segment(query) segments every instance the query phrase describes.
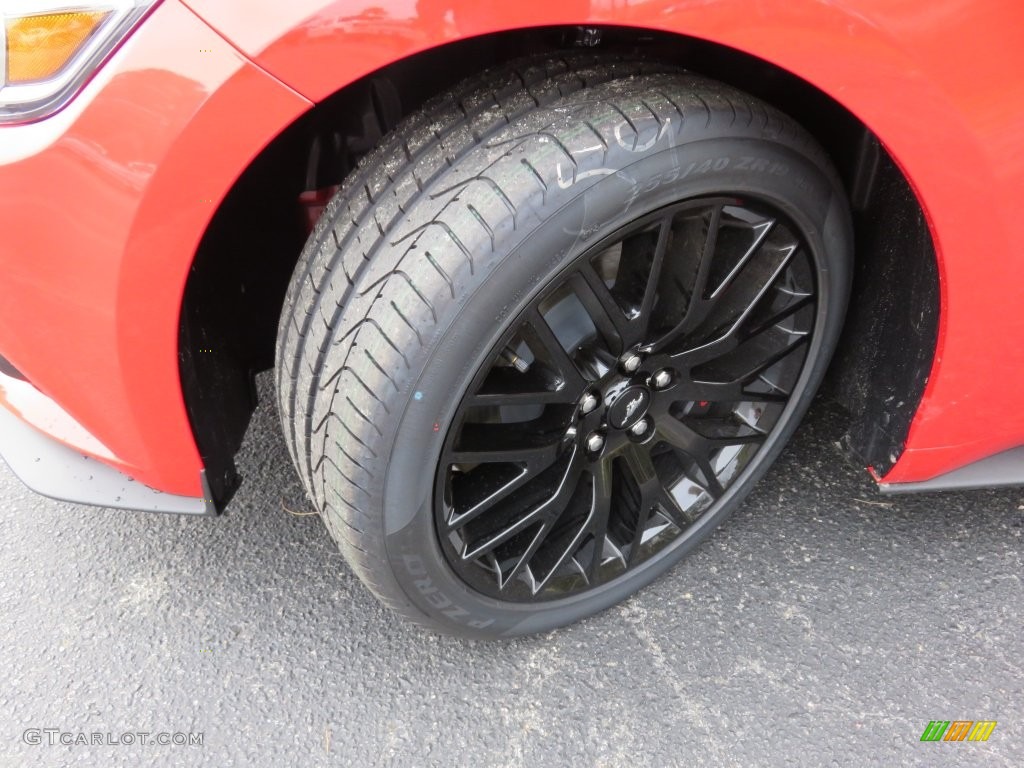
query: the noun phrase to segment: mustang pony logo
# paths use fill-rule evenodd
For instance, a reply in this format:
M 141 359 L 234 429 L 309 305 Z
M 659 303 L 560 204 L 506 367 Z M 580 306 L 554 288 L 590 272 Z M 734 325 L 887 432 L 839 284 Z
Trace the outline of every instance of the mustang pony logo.
M 643 394 L 638 394 L 634 399 L 626 403 L 625 412 L 625 421 L 629 420 L 638 406 L 643 402 L 644 398 Z

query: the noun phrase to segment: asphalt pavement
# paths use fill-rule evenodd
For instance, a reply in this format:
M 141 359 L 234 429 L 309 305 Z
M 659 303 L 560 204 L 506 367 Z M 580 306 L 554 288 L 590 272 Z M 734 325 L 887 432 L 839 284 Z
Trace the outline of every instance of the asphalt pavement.
M 1021 582 L 1024 489 L 885 498 L 833 446 L 842 429 L 835 409 L 819 402 L 776 467 L 734 517 L 680 566 L 626 603 L 578 625 L 542 636 L 501 643 L 470 642 L 432 635 L 398 620 L 376 602 L 348 569 L 310 506 L 290 465 L 264 377 L 264 402 L 254 418 L 239 461 L 246 482 L 222 518 L 201 519 L 88 508 L 43 499 L 26 490 L 0 461 L 0 766 L 320 766 L 781 766 L 1024 765 L 1024 589 Z M 987 742 L 920 742 L 930 720 L 994 720 L 998 723 Z M 186 739 L 191 732 L 202 744 L 149 744 L 155 738 Z

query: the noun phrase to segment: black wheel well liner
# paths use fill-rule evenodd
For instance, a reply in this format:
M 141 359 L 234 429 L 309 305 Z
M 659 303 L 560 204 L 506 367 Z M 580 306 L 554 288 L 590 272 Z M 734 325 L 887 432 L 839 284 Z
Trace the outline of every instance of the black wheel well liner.
M 545 27 L 503 32 L 446 44 L 396 62 L 340 89 L 279 134 L 247 167 L 218 208 L 194 256 L 182 303 L 179 337 L 179 359 L 182 390 L 194 434 L 217 505 L 222 507 L 240 482 L 233 462 L 256 404 L 254 374 L 272 366 L 277 323 L 288 282 L 308 232 L 305 209 L 299 203 L 300 194 L 337 185 L 364 154 L 405 115 L 470 72 L 530 53 L 551 53 L 585 44 L 673 63 L 741 88 L 790 114 L 820 141 L 838 168 L 852 204 L 856 234 L 856 262 L 852 300 L 843 337 L 825 387 L 850 413 L 843 444 L 857 459 L 883 476 L 899 457 L 933 363 L 939 316 L 938 272 L 933 244 L 922 208 L 906 179 L 873 133 L 844 107 L 808 82 L 763 60 L 721 45 L 672 34 L 622 27 Z

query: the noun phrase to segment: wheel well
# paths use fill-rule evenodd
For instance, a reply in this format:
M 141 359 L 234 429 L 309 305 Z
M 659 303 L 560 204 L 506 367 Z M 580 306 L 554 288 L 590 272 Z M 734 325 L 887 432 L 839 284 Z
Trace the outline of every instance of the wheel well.
M 211 489 L 220 505 L 226 502 L 238 483 L 233 461 L 256 403 L 253 375 L 272 366 L 277 324 L 287 285 L 324 191 L 338 185 L 358 160 L 406 115 L 471 72 L 524 55 L 587 46 L 673 63 L 741 88 L 790 114 L 817 138 L 832 158 L 846 186 L 854 216 L 857 246 L 853 296 L 844 334 L 826 386 L 851 415 L 843 438 L 848 451 L 883 476 L 900 455 L 930 370 L 936 342 L 939 307 L 938 277 L 933 245 L 921 207 L 902 173 L 871 131 L 839 103 L 799 77 L 737 50 L 691 38 L 632 28 L 550 27 L 499 33 L 448 44 L 393 63 L 339 90 L 289 126 L 254 159 L 219 206 L 195 254 L 182 304 L 179 355 L 184 398 Z

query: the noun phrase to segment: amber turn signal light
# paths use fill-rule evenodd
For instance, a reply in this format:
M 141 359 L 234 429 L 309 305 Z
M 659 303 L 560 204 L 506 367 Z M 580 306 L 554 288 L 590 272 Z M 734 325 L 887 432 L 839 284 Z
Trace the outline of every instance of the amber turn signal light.
M 160 0 L 0 0 L 0 126 L 34 121 L 54 114 L 69 103 L 153 7 L 158 4 Z
M 7 46 L 6 81 L 9 85 L 23 84 L 49 79 L 62 70 L 83 47 L 112 11 L 72 11 L 56 13 L 46 13 L 5 19 L 5 29 Z

